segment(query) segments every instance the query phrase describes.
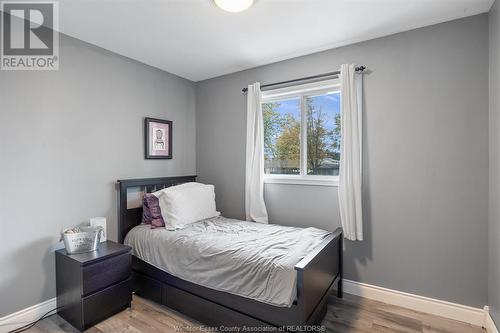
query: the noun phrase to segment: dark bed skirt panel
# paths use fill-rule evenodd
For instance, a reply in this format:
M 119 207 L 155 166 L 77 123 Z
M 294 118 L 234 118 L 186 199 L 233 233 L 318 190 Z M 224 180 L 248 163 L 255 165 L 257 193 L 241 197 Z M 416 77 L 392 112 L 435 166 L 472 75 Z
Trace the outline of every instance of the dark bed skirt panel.
M 157 281 L 134 271 L 133 275 L 135 292 L 139 295 L 174 309 L 207 325 L 212 326 L 239 326 L 243 325 L 250 326 L 270 326 L 263 322 L 242 314 L 239 312 L 228 308 L 182 290 Z
M 289 308 L 274 306 L 251 299 L 201 286 L 175 277 L 133 256 L 133 264 L 134 292 L 139 295 L 172 308 L 204 323 L 211 325 L 215 324 L 220 325 L 241 326 L 230 319 L 238 317 L 234 313 L 248 314 L 249 319 L 260 318 L 259 325 L 270 324 L 277 326 L 282 325 L 277 319 L 285 320 L 291 325 L 299 323 L 299 315 L 296 302 Z M 229 311 L 228 318 L 222 318 L 221 309 L 216 310 L 213 305 L 221 306 Z M 200 307 L 196 313 L 201 315 L 206 314 L 210 317 L 208 321 L 192 314 L 193 307 Z M 206 299 L 210 304 L 201 301 Z M 192 302 L 198 298 L 200 300 Z M 253 324 L 257 323 L 252 320 Z M 172 300 L 175 296 L 176 300 Z

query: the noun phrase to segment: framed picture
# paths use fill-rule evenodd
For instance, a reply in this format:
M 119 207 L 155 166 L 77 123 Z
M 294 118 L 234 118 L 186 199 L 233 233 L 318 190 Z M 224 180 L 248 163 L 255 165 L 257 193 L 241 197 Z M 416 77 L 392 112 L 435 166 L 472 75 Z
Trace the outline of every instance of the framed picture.
M 145 159 L 172 159 L 172 121 L 150 118 L 145 118 Z

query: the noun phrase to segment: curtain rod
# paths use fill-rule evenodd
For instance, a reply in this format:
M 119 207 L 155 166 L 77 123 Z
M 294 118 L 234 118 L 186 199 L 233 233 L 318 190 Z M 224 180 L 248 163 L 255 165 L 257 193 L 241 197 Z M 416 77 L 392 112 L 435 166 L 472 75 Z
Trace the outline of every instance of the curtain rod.
M 296 82 L 312 80 L 326 77 L 337 76 L 340 74 L 340 71 L 334 71 L 336 72 L 331 72 L 317 75 L 290 80 L 273 83 L 269 84 L 261 85 L 261 88 L 266 88 L 274 86 L 282 85 Z M 355 71 L 360 73 L 367 69 L 362 65 L 360 66 L 355 67 Z M 248 88 L 243 88 L 242 92 L 247 94 Z

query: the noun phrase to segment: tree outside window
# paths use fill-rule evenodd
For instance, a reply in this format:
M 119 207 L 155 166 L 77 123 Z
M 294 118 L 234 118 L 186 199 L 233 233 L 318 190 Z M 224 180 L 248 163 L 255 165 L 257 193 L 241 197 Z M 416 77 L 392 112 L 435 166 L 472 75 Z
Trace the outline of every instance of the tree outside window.
M 264 121 L 265 174 L 291 175 L 338 176 L 340 157 L 341 124 L 340 111 L 340 93 L 337 91 L 313 95 L 303 95 L 285 99 L 269 101 L 262 104 L 262 109 Z M 307 132 L 305 142 L 301 145 L 301 132 L 302 128 Z M 306 160 L 301 171 L 301 151 L 307 152 L 303 155 Z

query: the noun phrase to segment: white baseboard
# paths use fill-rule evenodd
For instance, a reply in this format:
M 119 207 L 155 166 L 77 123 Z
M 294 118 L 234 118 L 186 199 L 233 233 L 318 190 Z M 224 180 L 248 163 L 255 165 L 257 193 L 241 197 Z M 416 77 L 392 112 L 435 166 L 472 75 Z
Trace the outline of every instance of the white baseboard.
M 488 333 L 500 333 L 491 317 L 487 306 L 483 309 L 463 305 L 421 296 L 358 282 L 344 279 L 343 282 L 345 292 L 354 295 L 422 312 L 468 323 L 486 328 Z M 41 303 L 0 318 L 0 333 L 6 333 L 38 319 L 46 313 L 56 307 L 56 297 Z
M 496 325 L 489 312 L 489 309 L 486 308 L 485 310 L 487 311 L 485 315 L 485 323 L 484 327 L 485 327 L 488 333 L 499 333 L 499 331 Z
M 380 287 L 358 282 L 344 279 L 343 282 L 345 292 L 350 294 L 410 309 L 459 321 L 482 327 L 486 327 L 486 318 L 489 317 L 487 310 L 430 298 L 403 292 Z
M 38 319 L 51 310 L 56 308 L 56 298 L 53 298 L 46 301 L 11 314 L 4 317 L 0 318 L 0 333 L 5 333 L 25 325 Z

